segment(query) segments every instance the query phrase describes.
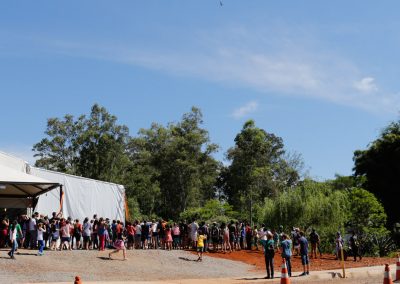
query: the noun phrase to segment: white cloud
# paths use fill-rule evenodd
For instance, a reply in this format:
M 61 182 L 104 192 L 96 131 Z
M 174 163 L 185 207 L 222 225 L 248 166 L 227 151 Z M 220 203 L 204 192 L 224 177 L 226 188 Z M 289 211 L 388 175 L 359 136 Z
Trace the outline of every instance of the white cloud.
M 256 111 L 257 111 L 259 105 L 258 104 L 256 101 L 251 101 L 249 102 L 243 106 L 242 106 L 235 110 L 234 111 L 232 115 L 234 118 L 239 119 L 249 115 L 250 114 L 255 112 Z
M 371 77 L 366 77 L 354 83 L 354 85 L 355 89 L 361 92 L 365 93 L 369 93 L 378 91 L 378 88 L 374 81 L 375 81 L 375 79 Z
M 56 39 L 34 40 L 35 44 L 41 41 L 42 48 L 49 52 L 64 54 L 69 56 L 90 58 L 110 61 L 142 67 L 180 76 L 190 76 L 230 86 L 239 86 L 253 89 L 262 93 L 290 96 L 307 97 L 361 109 L 378 114 L 387 113 L 396 114 L 400 108 L 400 97 L 393 93 L 382 91 L 375 83 L 375 78 L 371 76 L 362 78 L 365 71 L 359 69 L 351 60 L 331 52 L 306 31 L 298 29 L 291 33 L 291 29 L 280 29 L 273 26 L 266 29 L 244 27 L 223 29 L 201 33 L 193 33 L 193 37 L 187 36 L 184 43 L 179 46 L 179 50 L 155 45 L 148 45 L 142 48 L 128 43 L 114 44 L 82 40 L 60 40 Z

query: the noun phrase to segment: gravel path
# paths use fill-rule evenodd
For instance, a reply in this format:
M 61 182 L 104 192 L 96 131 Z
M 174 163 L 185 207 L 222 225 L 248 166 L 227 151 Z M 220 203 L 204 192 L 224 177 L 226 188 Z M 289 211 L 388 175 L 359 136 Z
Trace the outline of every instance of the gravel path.
M 75 276 L 79 275 L 83 281 L 122 281 L 155 280 L 182 279 L 215 278 L 237 277 L 250 274 L 253 267 L 240 262 L 220 259 L 204 256 L 201 263 L 195 261 L 197 256 L 189 252 L 181 251 L 147 250 L 135 250 L 127 252 L 128 261 L 122 261 L 122 252 L 112 257 L 116 260 L 108 260 L 108 251 L 103 252 L 91 251 L 45 251 L 44 256 L 36 256 L 36 251 L 24 250 L 19 250 L 19 255 L 16 255 L 16 260 L 9 259 L 6 250 L 0 250 L 0 283 L 43 282 L 72 282 Z

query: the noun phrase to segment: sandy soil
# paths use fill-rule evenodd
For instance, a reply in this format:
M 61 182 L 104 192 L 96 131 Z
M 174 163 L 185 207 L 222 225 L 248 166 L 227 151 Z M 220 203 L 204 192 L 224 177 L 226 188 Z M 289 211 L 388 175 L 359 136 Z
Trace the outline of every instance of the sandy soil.
M 75 276 L 79 275 L 84 281 L 113 281 L 153 280 L 214 278 L 225 277 L 237 277 L 249 274 L 252 267 L 242 262 L 221 259 L 205 256 L 203 262 L 196 262 L 197 257 L 189 252 L 181 251 L 147 250 L 135 250 L 127 252 L 128 261 L 122 261 L 122 252 L 112 257 L 116 260 L 108 260 L 109 250 L 104 252 L 75 250 L 71 251 L 45 251 L 44 256 L 37 256 L 36 251 L 28 250 L 19 250 L 14 261 L 7 256 L 7 250 L 3 249 L 0 252 L 0 283 L 47 282 L 72 282 Z
M 240 261 L 252 265 L 255 271 L 265 271 L 265 262 L 263 252 L 254 250 L 251 251 L 244 250 L 240 251 L 235 251 L 231 253 L 214 253 L 210 252 L 208 255 L 212 257 Z M 336 258 L 332 255 L 325 254 L 320 257 L 319 256 L 315 259 L 310 259 L 310 269 L 313 271 L 317 271 L 335 269 L 341 269 L 341 262 L 334 259 Z M 354 262 L 352 257 L 345 261 L 345 268 L 367 267 L 371 266 L 382 265 L 386 263 L 392 264 L 396 263 L 396 258 L 363 257 L 361 261 Z M 300 257 L 296 256 L 292 258 L 292 271 L 299 272 L 303 270 Z M 282 261 L 280 255 L 276 253 L 275 258 L 275 274 L 280 273 Z

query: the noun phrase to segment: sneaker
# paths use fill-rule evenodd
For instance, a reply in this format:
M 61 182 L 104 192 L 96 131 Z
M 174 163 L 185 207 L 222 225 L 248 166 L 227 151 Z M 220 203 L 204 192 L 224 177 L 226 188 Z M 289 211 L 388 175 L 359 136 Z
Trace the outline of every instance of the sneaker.
M 307 271 L 306 274 L 309 275 L 309 271 Z
M 307 275 L 306 272 L 303 272 L 303 273 L 298 276 L 306 276 Z

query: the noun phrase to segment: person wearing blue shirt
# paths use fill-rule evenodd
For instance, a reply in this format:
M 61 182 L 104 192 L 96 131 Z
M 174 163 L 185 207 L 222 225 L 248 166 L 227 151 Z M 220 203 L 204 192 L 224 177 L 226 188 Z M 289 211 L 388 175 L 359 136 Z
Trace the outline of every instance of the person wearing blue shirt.
M 310 275 L 309 274 L 309 265 L 308 246 L 308 242 L 306 238 L 304 236 L 304 232 L 301 231 L 300 234 L 299 245 L 300 243 L 300 253 L 302 261 L 303 268 L 303 272 L 300 276 Z
M 285 259 L 289 277 L 291 277 L 291 262 L 292 250 L 291 252 L 292 246 L 292 242 L 288 237 L 286 234 L 282 234 L 282 240 L 280 244 L 282 254 L 282 258 Z

